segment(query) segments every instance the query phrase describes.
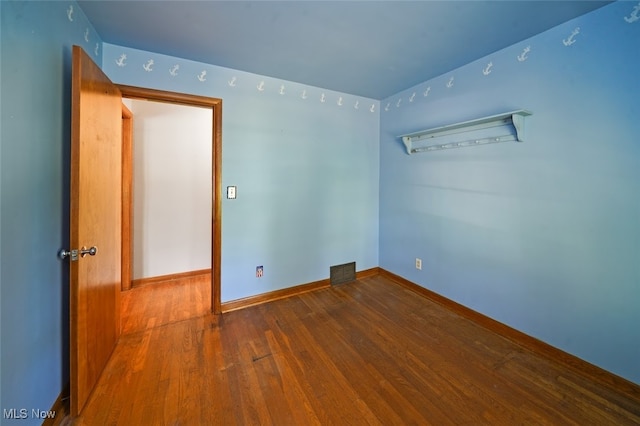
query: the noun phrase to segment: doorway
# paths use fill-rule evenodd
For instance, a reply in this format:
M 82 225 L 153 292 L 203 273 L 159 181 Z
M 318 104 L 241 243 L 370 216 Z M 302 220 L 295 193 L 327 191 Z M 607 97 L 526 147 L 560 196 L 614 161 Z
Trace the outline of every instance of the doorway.
M 210 152 L 212 156 L 210 164 L 210 193 L 212 198 L 210 202 L 210 239 L 210 259 L 208 263 L 211 269 L 210 280 L 211 295 L 210 310 L 214 313 L 220 313 L 221 299 L 220 294 L 221 234 L 221 117 L 222 101 L 219 99 L 119 85 L 123 98 L 137 101 L 150 101 L 189 107 L 196 107 L 200 110 L 204 109 L 210 112 L 212 128 L 210 134 L 211 141 Z M 123 247 L 128 247 L 123 252 L 122 290 L 131 289 L 131 283 L 140 272 L 140 268 L 153 268 L 153 266 L 143 265 L 139 254 L 137 260 L 133 242 L 135 237 L 134 224 L 134 210 L 125 206 L 134 207 L 135 195 L 133 189 L 133 181 L 134 169 L 131 143 L 127 144 L 126 136 L 123 136 L 123 219 L 122 223 Z M 130 124 L 123 113 L 123 126 Z M 135 111 L 133 111 L 133 121 L 135 122 Z M 184 254 L 189 257 L 189 252 Z M 171 170 L 165 171 L 170 174 Z

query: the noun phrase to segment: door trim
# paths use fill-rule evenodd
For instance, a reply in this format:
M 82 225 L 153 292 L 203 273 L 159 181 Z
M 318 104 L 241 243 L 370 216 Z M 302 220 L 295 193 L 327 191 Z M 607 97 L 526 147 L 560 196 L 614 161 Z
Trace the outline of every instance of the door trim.
M 115 85 L 120 89 L 123 98 L 127 98 L 171 103 L 190 106 L 206 107 L 212 109 L 212 122 L 213 126 L 212 137 L 212 188 L 213 192 L 212 221 L 212 233 L 211 264 L 212 268 L 211 283 L 211 311 L 216 314 L 221 313 L 221 230 L 222 208 L 222 186 L 221 182 L 222 170 L 222 99 L 138 87 L 123 85 Z
M 122 278 L 121 287 L 121 291 L 131 290 L 132 284 L 133 222 L 133 182 L 132 178 L 133 164 L 133 113 L 122 103 L 122 258 L 121 262 L 122 266 L 121 274 Z

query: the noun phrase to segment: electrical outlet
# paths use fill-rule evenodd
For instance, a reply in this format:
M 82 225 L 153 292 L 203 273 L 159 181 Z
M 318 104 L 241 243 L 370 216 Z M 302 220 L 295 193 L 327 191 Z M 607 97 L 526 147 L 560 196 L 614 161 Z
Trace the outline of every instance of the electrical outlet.
M 256 269 L 256 276 L 257 278 L 261 278 L 263 276 L 264 270 L 263 266 L 257 266 Z
M 422 260 L 418 258 L 416 258 L 415 261 L 415 265 L 416 269 L 421 270 L 422 268 Z

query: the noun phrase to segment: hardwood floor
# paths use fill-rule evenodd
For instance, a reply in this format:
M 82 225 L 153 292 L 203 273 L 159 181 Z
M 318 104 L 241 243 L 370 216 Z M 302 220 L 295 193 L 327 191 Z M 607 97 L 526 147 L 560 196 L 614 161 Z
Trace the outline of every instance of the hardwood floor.
M 640 424 L 640 398 L 605 387 L 532 352 L 380 276 L 374 277 L 216 316 L 208 314 L 175 322 L 153 319 L 172 317 L 164 314 L 171 302 L 153 302 L 163 313 L 152 314 L 149 307 L 139 320 L 133 312 L 128 319 L 128 334 L 123 335 L 81 417 L 74 423 L 82 425 L 401 425 L 497 425 L 531 424 L 540 425 L 611 425 Z M 209 299 L 198 290 L 194 294 Z
M 211 310 L 211 273 L 204 273 L 199 275 L 140 286 L 121 293 L 122 333 L 128 334 L 179 321 L 208 314 Z

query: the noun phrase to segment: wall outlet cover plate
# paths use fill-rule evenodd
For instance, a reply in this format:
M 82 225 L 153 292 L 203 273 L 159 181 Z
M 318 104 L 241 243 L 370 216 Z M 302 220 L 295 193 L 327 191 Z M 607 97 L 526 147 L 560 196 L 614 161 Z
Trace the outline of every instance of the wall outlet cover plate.
M 227 189 L 227 198 L 230 199 L 236 199 L 236 186 L 228 186 Z

